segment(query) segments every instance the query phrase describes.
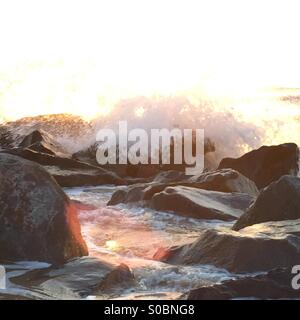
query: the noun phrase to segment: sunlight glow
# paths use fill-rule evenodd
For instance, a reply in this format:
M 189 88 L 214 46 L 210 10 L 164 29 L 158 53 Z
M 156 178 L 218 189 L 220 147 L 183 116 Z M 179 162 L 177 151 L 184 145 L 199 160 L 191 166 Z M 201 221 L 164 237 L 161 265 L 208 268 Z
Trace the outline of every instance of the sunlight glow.
M 125 1 L 117 0 L 108 1 L 94 0 L 52 0 L 0 1 L 0 119 L 15 119 L 28 115 L 71 112 L 89 119 L 99 115 L 107 115 L 119 99 L 142 95 L 171 95 L 189 92 L 216 97 L 242 97 L 251 95 L 263 87 L 298 87 L 300 83 L 300 44 L 297 40 L 300 23 L 298 16 L 300 5 L 299 1 L 288 0 L 282 1 L 243 1 L 234 0 L 222 1 L 176 0 L 154 1 L 132 0 Z
M 111 251 L 117 251 L 119 249 L 119 245 L 117 241 L 113 240 L 109 240 L 105 242 L 105 247 Z

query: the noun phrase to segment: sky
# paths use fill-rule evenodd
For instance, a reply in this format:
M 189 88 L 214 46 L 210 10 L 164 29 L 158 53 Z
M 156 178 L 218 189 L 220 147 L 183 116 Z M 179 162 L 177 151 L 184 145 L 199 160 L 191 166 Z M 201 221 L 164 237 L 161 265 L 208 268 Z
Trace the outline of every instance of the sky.
M 289 0 L 280 1 L 254 0 L 250 1 L 152 0 L 111 0 L 107 1 L 79 0 L 0 0 L 0 112 L 3 117 L 14 118 L 29 112 L 35 114 L 41 111 L 41 105 L 47 111 L 73 111 L 91 116 L 100 111 L 105 113 L 118 98 L 146 94 L 174 94 L 191 90 L 196 90 L 214 95 L 243 95 L 254 89 L 268 87 L 300 87 L 300 44 L 299 40 L 300 22 L 300 2 Z

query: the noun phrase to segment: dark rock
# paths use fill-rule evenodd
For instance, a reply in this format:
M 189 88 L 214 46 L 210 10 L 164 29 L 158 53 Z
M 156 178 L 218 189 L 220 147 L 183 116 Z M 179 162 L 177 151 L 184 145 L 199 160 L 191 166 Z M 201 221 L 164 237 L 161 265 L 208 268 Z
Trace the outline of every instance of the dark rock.
M 94 167 L 84 163 L 73 160 L 68 158 L 60 157 L 53 155 L 32 150 L 28 148 L 14 148 L 12 149 L 6 149 L 1 151 L 1 153 L 6 153 L 18 156 L 23 158 L 37 163 L 44 166 L 57 166 L 62 169 L 67 169 L 71 168 L 75 169 L 79 169 L 96 168 Z
M 103 168 L 110 171 L 114 172 L 119 175 L 119 176 L 127 179 L 134 178 L 138 178 L 146 180 L 153 177 L 154 176 L 159 172 L 160 168 L 158 165 L 146 164 L 141 164 L 133 165 L 129 163 L 125 165 L 119 164 L 114 165 L 110 164 L 101 166 Z
M 100 165 L 97 161 L 96 155 L 98 144 L 96 143 L 86 149 L 73 154 L 72 159 L 82 162 L 88 163 L 93 165 L 98 166 L 108 171 L 111 171 L 115 173 L 119 176 L 123 178 L 141 178 L 146 179 L 154 176 L 160 171 L 160 166 L 158 165 L 147 164 L 141 164 L 133 165 L 128 162 L 128 164 L 118 164 L 118 158 L 117 160 L 117 164 L 112 164 Z
M 240 278 L 233 280 L 229 280 L 225 281 L 220 284 L 216 284 L 211 286 L 207 286 L 196 289 L 190 291 L 187 298 L 189 300 L 224 300 L 240 298 L 272 299 L 293 299 L 300 298 L 300 290 L 296 290 L 292 288 L 291 283 L 292 279 L 294 276 L 289 268 L 285 268 L 281 269 L 276 269 L 264 274 L 251 277 Z
M 23 149 L 18 148 L 18 149 L 5 150 L 1 153 L 7 153 L 19 156 L 25 159 L 33 161 L 40 164 L 53 176 L 60 186 L 65 187 L 72 187 L 88 185 L 112 184 L 121 185 L 126 184 L 126 181 L 122 179 L 115 174 L 99 167 L 93 166 L 89 164 L 77 161 L 72 159 L 64 158 L 34 151 L 27 148 Z
M 104 291 L 111 290 L 122 285 L 123 288 L 132 285 L 134 282 L 134 276 L 131 271 L 127 265 L 122 263 L 115 269 L 108 274 L 101 283 L 97 290 Z
M 77 161 L 88 163 L 93 165 L 97 165 L 98 163 L 96 158 L 97 144 L 94 144 L 83 150 L 81 150 L 73 154 L 72 155 L 72 159 L 76 160 Z
M 41 130 L 36 130 L 25 136 L 21 143 L 20 143 L 18 147 L 24 149 L 22 148 L 27 148 L 34 151 L 41 153 L 44 153 L 59 157 L 66 158 L 70 158 L 71 156 L 64 148 L 61 144 L 56 141 L 53 136 L 40 129 Z
M 48 173 L 40 166 L 34 163 L 12 155 L 0 153 L 0 205 L 1 209 L 0 218 L 0 260 L 33 260 L 44 261 L 54 263 L 61 263 L 73 257 L 87 255 L 88 253 L 86 245 L 81 235 L 79 223 L 77 217 L 77 209 L 75 205 L 71 203 L 69 199 Z
M 65 187 L 91 186 L 96 186 L 105 184 L 120 185 L 126 185 L 127 181 L 117 176 L 115 173 L 107 171 L 103 169 L 99 168 L 91 169 L 93 168 L 85 169 L 75 169 L 63 170 L 56 167 L 44 167 L 50 173 L 60 186 Z
M 288 143 L 275 146 L 263 146 L 260 148 L 247 153 L 239 158 L 226 158 L 221 161 L 218 169 L 229 168 L 235 169 L 256 183 L 257 187 L 260 189 L 279 179 L 282 175 L 297 175 L 299 170 L 298 162 L 299 160 L 299 149 L 297 145 L 293 143 Z
M 151 182 L 160 183 L 164 183 L 181 182 L 189 179 L 190 177 L 191 176 L 187 176 L 184 172 L 174 170 L 170 170 L 168 171 L 163 171 L 158 173 Z
M 51 266 L 47 268 L 30 271 L 20 276 L 11 277 L 10 281 L 18 286 L 22 286 L 31 290 L 34 288 L 44 295 L 52 299 L 78 299 L 95 294 L 100 295 L 104 292 L 110 291 L 118 287 L 129 285 L 134 278 L 130 270 L 126 265 L 122 264 L 119 267 L 93 257 L 83 257 L 71 260 L 65 264 L 57 266 Z
M 70 130 L 69 134 L 73 136 L 75 128 L 79 131 L 84 128 L 89 129 L 88 124 L 68 115 L 58 115 L 54 116 L 46 116 L 26 118 L 0 126 L 0 144 L 2 147 L 2 152 L 9 153 L 40 164 L 44 166 L 54 177 L 59 184 L 63 187 L 72 187 L 88 185 L 111 184 L 126 184 L 126 181 L 122 179 L 116 174 L 102 168 L 97 165 L 93 165 L 71 159 L 71 154 L 58 141 L 57 136 L 67 132 L 61 131 L 60 127 L 65 126 Z M 45 131 L 44 128 L 57 135 L 53 135 Z
M 190 177 L 179 171 L 168 171 L 159 173 L 152 182 L 144 183 L 140 183 L 121 190 L 117 190 L 112 196 L 108 204 L 109 205 L 115 205 L 119 203 L 126 203 L 144 201 L 144 202 L 152 199 L 155 194 L 161 192 L 168 187 L 184 186 L 189 187 L 215 191 L 225 192 L 232 193 L 230 192 L 244 193 L 254 197 L 257 196 L 258 192 L 257 188 L 253 182 L 236 171 L 231 169 L 225 169 L 221 170 L 208 172 L 195 176 Z
M 218 219 L 228 221 L 233 220 L 239 217 L 249 205 L 252 202 L 253 198 L 247 194 L 229 193 L 210 191 L 187 187 L 180 186 L 176 187 L 168 187 L 162 192 L 155 194 L 151 200 L 150 207 L 157 210 L 170 211 L 174 212 L 178 214 L 190 217 L 202 219 Z
M 233 227 L 233 230 L 238 230 L 251 225 L 263 222 L 298 219 L 300 218 L 300 178 L 292 176 L 282 176 L 279 180 L 272 183 L 267 187 L 261 191 L 255 202 L 250 207 L 238 220 Z
M 147 187 L 148 186 L 142 183 L 143 184 L 136 184 L 132 186 L 128 186 L 126 189 L 124 188 L 115 191 L 112 196 L 107 205 L 116 205 L 122 203 L 130 203 L 139 202 L 143 200 L 144 200 L 144 191 Z
M 171 186 L 180 185 L 192 187 L 201 189 L 224 192 L 232 192 L 245 193 L 254 196 L 258 196 L 258 190 L 254 182 L 250 180 L 238 172 L 232 169 L 221 169 L 223 170 L 208 171 L 198 175 L 192 176 L 187 176 L 181 172 L 171 171 L 163 172 L 159 174 L 155 177 L 154 182 L 165 183 L 166 186 Z
M 154 259 L 174 264 L 209 264 L 226 269 L 232 272 L 251 272 L 266 271 L 280 267 L 290 267 L 294 265 L 300 264 L 300 220 L 293 220 L 295 221 L 272 222 L 261 224 L 246 228 L 238 232 L 227 230 L 220 231 L 214 230 L 207 230 L 194 242 L 185 245 L 158 250 L 154 257 Z
M 17 300 L 34 300 L 34 299 L 32 296 L 31 298 L 26 296 L 18 295 L 14 294 L 4 293 L 0 292 L 0 300 L 14 300 L 12 301 Z
M 201 189 L 231 193 L 232 192 L 243 193 L 248 194 L 254 197 L 258 195 L 258 190 L 254 182 L 250 180 L 237 171 L 230 169 L 223 169 L 221 170 L 211 171 L 195 176 L 190 177 L 188 181 L 191 185 L 190 186 L 196 187 Z

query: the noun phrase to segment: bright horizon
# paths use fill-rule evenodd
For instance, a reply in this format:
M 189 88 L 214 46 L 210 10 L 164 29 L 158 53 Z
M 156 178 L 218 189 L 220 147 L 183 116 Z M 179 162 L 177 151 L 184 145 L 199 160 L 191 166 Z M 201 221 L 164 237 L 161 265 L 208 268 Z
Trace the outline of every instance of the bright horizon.
M 300 24 L 298 17 L 300 6 L 298 1 L 180 1 L 115 1 L 79 1 L 33 0 L 21 1 L 0 1 L 0 119 L 14 119 L 28 115 L 69 112 L 88 117 L 108 113 L 118 99 L 143 95 L 164 95 L 191 94 L 233 98 L 253 96 L 259 89 L 277 87 L 300 88 L 300 45 L 298 39 Z

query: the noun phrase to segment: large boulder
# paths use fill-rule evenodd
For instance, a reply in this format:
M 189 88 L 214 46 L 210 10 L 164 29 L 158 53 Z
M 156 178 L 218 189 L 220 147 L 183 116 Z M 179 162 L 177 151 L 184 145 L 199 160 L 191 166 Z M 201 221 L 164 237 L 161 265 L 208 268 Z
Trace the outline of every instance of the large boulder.
M 187 298 L 189 300 L 225 300 L 241 298 L 270 299 L 293 299 L 300 298 L 300 290 L 296 290 L 292 288 L 291 283 L 294 276 L 289 268 L 274 269 L 266 274 L 249 277 L 227 280 L 219 284 L 215 284 L 210 286 L 204 286 L 190 291 Z
M 88 255 L 88 251 L 85 243 L 81 235 L 79 223 L 77 219 L 77 208 L 70 200 L 49 174 L 49 173 L 40 166 L 34 163 L 10 154 L 0 153 L 0 260 L 31 260 L 44 261 L 54 263 L 61 263 L 73 257 Z
M 15 148 L 1 151 L 2 153 L 6 153 L 18 156 L 28 160 L 33 161 L 43 166 L 54 178 L 61 187 L 74 187 L 88 185 L 95 185 L 108 184 L 123 185 L 127 183 L 126 181 L 114 173 L 99 167 L 75 160 L 41 152 L 38 152 L 29 148 Z
M 220 163 L 218 169 L 229 168 L 235 169 L 256 183 L 257 187 L 260 189 L 279 179 L 282 175 L 297 175 L 299 170 L 298 162 L 299 160 L 299 149 L 297 145 L 293 143 L 287 143 L 275 146 L 263 146 L 260 148 L 247 153 L 239 158 L 225 158 Z
M 277 181 L 272 183 L 267 187 L 261 191 L 255 202 L 250 207 L 238 220 L 233 227 L 233 230 L 239 230 L 247 226 L 263 222 L 272 221 L 288 220 L 300 218 L 300 178 L 292 176 L 283 176 Z
M 183 264 L 187 265 L 194 264 L 208 264 L 227 269 L 232 272 L 250 272 L 267 271 L 281 267 L 289 268 L 300 263 L 300 220 L 292 220 L 294 221 L 272 222 L 266 223 L 246 228 L 238 232 L 227 230 L 207 230 L 201 234 L 199 238 L 195 241 L 185 245 L 159 249 L 154 256 L 154 259 L 167 262 L 173 264 Z
M 150 205 L 154 210 L 170 211 L 182 215 L 195 218 L 204 219 L 217 219 L 227 221 L 233 220 L 238 218 L 250 204 L 254 198 L 246 194 L 216 192 L 181 186 L 176 187 L 167 187 L 164 191 L 155 194 L 151 200 Z
M 43 268 L 28 271 L 21 274 L 9 276 L 9 280 L 11 284 L 6 293 L 13 292 L 14 286 L 24 289 L 20 292 L 23 294 L 27 292 L 26 296 L 37 299 L 80 299 L 85 298 L 89 295 L 94 295 L 101 296 L 114 293 L 134 284 L 134 277 L 128 266 L 124 264 L 118 266 L 104 261 L 94 257 L 83 257 L 73 259 L 62 265 L 58 266 L 50 266 Z M 13 264 L 7 267 L 8 276 L 10 269 L 17 268 Z M 19 270 L 23 267 L 19 264 L 18 268 Z
M 249 179 L 237 171 L 232 169 L 222 169 L 220 170 L 210 171 L 194 176 L 190 177 L 185 185 L 190 186 L 196 187 L 201 189 L 231 193 L 232 192 L 243 193 L 248 194 L 254 197 L 258 195 L 258 190 L 254 182 Z
M 143 201 L 144 202 L 152 199 L 155 194 L 163 191 L 168 187 L 183 186 L 227 193 L 244 193 L 254 197 L 258 196 L 258 190 L 255 183 L 236 171 L 231 169 L 221 169 L 223 170 L 210 171 L 194 176 L 187 176 L 183 173 L 178 171 L 167 171 L 159 173 L 151 183 L 140 183 L 129 187 L 125 189 L 116 190 L 112 196 L 108 204 L 111 205 L 115 205 L 121 203 L 127 203 Z

